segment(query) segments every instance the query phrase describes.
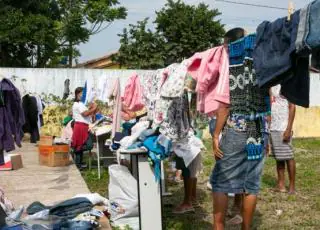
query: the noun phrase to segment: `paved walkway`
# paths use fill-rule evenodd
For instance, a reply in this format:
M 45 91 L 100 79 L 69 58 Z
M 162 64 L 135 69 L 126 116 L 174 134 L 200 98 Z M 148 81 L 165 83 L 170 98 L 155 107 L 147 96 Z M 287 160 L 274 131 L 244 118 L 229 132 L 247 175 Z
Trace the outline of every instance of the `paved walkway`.
M 15 151 L 15 153 L 22 153 L 24 168 L 14 171 L 0 171 L 0 185 L 4 190 L 6 196 L 14 203 L 15 207 L 22 205 L 26 207 L 31 203 L 35 201 L 39 201 L 47 206 L 73 197 L 78 194 L 89 193 L 89 190 L 80 173 L 73 164 L 67 167 L 52 167 L 40 166 L 38 162 L 38 151 L 34 144 L 24 143 L 22 148 Z

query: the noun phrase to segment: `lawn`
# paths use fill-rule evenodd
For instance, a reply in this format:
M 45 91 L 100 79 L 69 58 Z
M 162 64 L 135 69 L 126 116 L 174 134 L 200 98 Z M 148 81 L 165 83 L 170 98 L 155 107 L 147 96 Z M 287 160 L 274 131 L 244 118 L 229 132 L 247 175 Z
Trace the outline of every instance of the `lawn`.
M 278 229 L 283 230 L 306 229 L 320 229 L 320 139 L 294 139 L 295 152 L 295 156 L 297 164 L 297 195 L 291 196 L 273 192 L 276 183 L 275 160 L 270 156 L 266 161 L 262 181 L 262 188 L 253 222 L 253 229 Z M 179 203 L 183 197 L 183 189 L 182 184 L 170 184 L 169 191 L 173 193 L 173 197 L 164 197 L 164 225 L 166 230 L 201 230 L 212 229 L 212 203 L 211 192 L 206 189 L 206 184 L 214 164 L 214 161 L 211 154 L 211 145 L 210 141 L 205 141 L 208 150 L 203 153 L 204 172 L 200 176 L 198 184 L 198 198 L 200 202 L 200 207 L 196 209 L 196 214 L 178 215 L 173 215 L 171 211 L 173 207 Z M 92 192 L 98 192 L 102 195 L 107 195 L 108 175 L 107 170 L 103 171 L 102 180 L 97 180 L 97 170 L 83 171 L 83 176 Z M 240 229 L 239 226 L 227 226 L 227 229 Z

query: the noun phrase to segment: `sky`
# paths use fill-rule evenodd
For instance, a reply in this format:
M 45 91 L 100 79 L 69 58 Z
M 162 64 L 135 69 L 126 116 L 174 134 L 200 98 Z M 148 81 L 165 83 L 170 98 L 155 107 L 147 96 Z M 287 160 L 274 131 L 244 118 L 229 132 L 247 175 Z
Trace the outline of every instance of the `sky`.
M 136 22 L 142 20 L 147 17 L 149 17 L 151 22 L 155 20 L 155 11 L 160 10 L 165 4 L 167 0 L 119 0 L 122 6 L 126 7 L 128 11 L 127 19 L 123 20 L 118 20 L 112 23 L 107 29 L 96 35 L 90 37 L 89 42 L 79 45 L 81 56 L 79 62 L 83 62 L 106 55 L 111 52 L 118 50 L 120 46 L 118 34 L 120 33 L 131 24 L 136 24 Z M 198 4 L 202 2 L 209 5 L 211 9 L 217 8 L 222 14 L 219 18 L 220 18 L 226 29 L 237 27 L 245 28 L 249 32 L 255 32 L 256 27 L 263 21 L 266 20 L 272 21 L 280 17 L 288 16 L 287 10 L 283 10 L 267 8 L 263 8 L 244 5 L 233 4 L 212 0 L 182 0 L 188 4 Z M 273 6 L 274 7 L 288 8 L 288 0 L 230 0 L 234 2 L 254 4 Z M 293 0 L 295 9 L 300 9 L 314 0 Z

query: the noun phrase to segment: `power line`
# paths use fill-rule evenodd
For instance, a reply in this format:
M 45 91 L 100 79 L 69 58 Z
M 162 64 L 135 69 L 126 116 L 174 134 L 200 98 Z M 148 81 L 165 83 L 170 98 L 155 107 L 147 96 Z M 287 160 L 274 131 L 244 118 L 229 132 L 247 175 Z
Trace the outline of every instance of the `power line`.
M 263 8 L 277 9 L 280 10 L 289 10 L 286 8 L 278 7 L 266 5 L 254 4 L 242 2 L 238 2 L 227 0 L 214 0 L 218 2 L 223 2 L 228 3 L 242 5 L 251 6 Z

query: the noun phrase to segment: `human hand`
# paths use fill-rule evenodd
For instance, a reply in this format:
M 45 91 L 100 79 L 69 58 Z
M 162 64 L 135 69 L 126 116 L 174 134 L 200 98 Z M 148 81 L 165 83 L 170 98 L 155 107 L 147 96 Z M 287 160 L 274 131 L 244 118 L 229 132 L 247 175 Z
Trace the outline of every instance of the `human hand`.
M 219 145 L 219 137 L 213 137 L 213 154 L 216 160 L 221 159 L 223 156 L 223 152 L 220 150 Z
M 286 129 L 286 130 L 283 134 L 283 142 L 289 142 L 292 136 L 292 131 L 290 129 Z

